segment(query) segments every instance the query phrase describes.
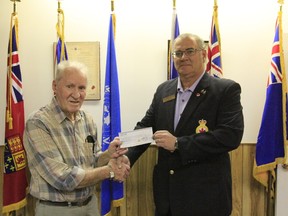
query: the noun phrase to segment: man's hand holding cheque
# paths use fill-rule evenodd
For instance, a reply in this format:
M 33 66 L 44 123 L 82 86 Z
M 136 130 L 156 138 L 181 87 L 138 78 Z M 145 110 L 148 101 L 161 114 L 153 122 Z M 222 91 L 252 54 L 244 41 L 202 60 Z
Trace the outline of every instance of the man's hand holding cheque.
M 152 127 L 148 127 L 148 128 L 137 129 L 137 130 L 123 132 L 119 133 L 119 137 L 122 143 L 121 147 L 124 148 L 126 148 L 141 145 L 154 142 L 153 138 L 152 140 L 153 134 Z

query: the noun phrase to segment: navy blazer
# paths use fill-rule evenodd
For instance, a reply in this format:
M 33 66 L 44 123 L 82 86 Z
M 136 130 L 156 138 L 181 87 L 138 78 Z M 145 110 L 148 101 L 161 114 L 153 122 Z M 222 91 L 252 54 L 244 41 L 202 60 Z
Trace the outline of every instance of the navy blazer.
M 146 127 L 152 127 L 154 132 L 158 130 L 167 130 L 178 138 L 178 149 L 172 153 L 162 148 L 158 148 L 158 163 L 155 165 L 153 173 L 153 193 L 157 212 L 159 216 L 165 216 L 169 210 L 173 216 L 227 216 L 231 214 L 232 208 L 232 191 L 230 158 L 228 152 L 237 148 L 240 144 L 242 138 L 244 126 L 242 107 L 240 100 L 241 88 L 239 84 L 231 80 L 215 78 L 205 73 L 192 94 L 182 114 L 176 129 L 174 130 L 174 120 L 175 106 L 177 94 L 177 79 L 167 81 L 163 83 L 158 87 L 151 104 L 143 119 L 137 123 L 136 129 Z M 143 152 L 148 148 L 149 144 L 130 148 L 127 154 L 132 166 Z

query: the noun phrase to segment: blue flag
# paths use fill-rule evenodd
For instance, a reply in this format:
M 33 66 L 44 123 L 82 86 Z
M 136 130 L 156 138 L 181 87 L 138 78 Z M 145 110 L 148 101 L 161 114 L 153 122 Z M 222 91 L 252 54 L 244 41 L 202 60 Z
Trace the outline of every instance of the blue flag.
M 287 143 L 287 127 L 286 123 L 287 109 L 287 98 L 286 77 L 284 65 L 284 58 L 282 46 L 282 13 L 280 10 L 277 20 L 275 30 L 275 35 L 272 49 L 271 64 L 268 79 L 268 84 L 266 92 L 266 100 L 259 133 L 256 146 L 256 153 L 253 174 L 254 178 L 264 185 L 267 189 L 268 185 L 268 181 L 269 171 L 272 175 L 272 181 L 275 182 L 275 171 L 276 165 L 284 162 L 285 154 L 285 150 Z M 275 188 L 271 188 L 272 196 Z
M 56 57 L 57 63 L 58 65 L 61 61 L 66 60 L 68 60 L 68 56 L 67 52 L 66 45 L 64 42 L 63 44 L 61 38 L 59 38 L 56 46 Z
M 108 148 L 110 143 L 121 131 L 120 101 L 119 93 L 118 78 L 117 66 L 115 49 L 114 38 L 113 18 L 113 14 L 111 14 L 109 28 L 107 49 L 106 70 L 104 93 L 103 121 L 102 132 L 102 151 L 104 151 Z M 123 183 L 116 182 L 109 180 L 103 180 L 101 187 L 101 215 L 108 215 L 111 210 L 111 204 L 112 202 L 114 207 L 121 205 L 123 198 Z
M 172 22 L 172 26 L 171 37 L 169 49 L 169 62 L 170 60 L 169 69 L 169 75 L 168 79 L 173 79 L 179 76 L 175 68 L 173 59 L 171 51 L 173 49 L 172 45 L 173 47 L 174 40 L 180 33 L 178 19 L 176 11 L 176 9 L 173 10 Z

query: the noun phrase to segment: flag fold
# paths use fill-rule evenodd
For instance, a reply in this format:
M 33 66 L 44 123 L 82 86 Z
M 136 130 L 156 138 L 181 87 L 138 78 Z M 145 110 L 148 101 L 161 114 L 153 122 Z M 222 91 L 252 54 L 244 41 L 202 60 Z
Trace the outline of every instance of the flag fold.
M 56 25 L 57 35 L 58 40 L 57 41 L 55 53 L 56 61 L 58 65 L 61 61 L 68 60 L 68 55 L 66 46 L 64 38 L 64 11 L 60 8 L 60 4 L 58 10 L 58 21 Z
M 286 120 L 287 112 L 287 94 L 286 77 L 284 65 L 284 59 L 282 43 L 282 13 L 280 9 L 276 22 L 275 29 L 275 34 L 272 49 L 270 70 L 269 72 L 266 93 L 266 99 L 259 132 L 256 145 L 256 149 L 253 173 L 254 178 L 262 184 L 268 189 L 268 178 L 270 173 L 272 176 L 272 182 L 271 195 L 274 196 L 274 189 L 273 184 L 275 181 L 276 176 L 275 171 L 276 165 L 284 162 L 287 143 L 287 118 Z
M 210 38 L 207 50 L 208 54 L 207 55 L 207 59 L 206 72 L 215 77 L 222 78 L 223 76 L 222 66 L 221 53 L 221 44 L 219 28 L 218 19 L 218 7 L 216 1 L 215 1 L 212 19 L 212 23 L 211 27 Z
M 6 113 L 5 136 L 4 165 L 3 206 L 2 213 L 8 213 L 19 209 L 23 207 L 27 204 L 26 195 L 26 190 L 28 186 L 26 175 L 26 157 L 23 144 L 24 118 L 24 102 L 22 88 L 22 79 L 18 51 L 18 19 L 16 14 L 12 14 L 8 50 L 7 72 L 6 103 Z
M 108 149 L 110 143 L 121 131 L 120 101 L 118 79 L 118 74 L 116 56 L 114 40 L 115 20 L 115 15 L 111 13 L 109 28 L 107 49 L 106 70 L 104 92 L 103 119 L 102 132 L 102 151 Z M 124 194 L 123 189 L 123 183 L 121 183 L 109 180 L 104 180 L 101 185 L 101 215 L 107 216 L 112 215 L 111 210 L 111 202 L 114 207 L 120 206 L 122 202 Z
M 180 33 L 178 19 L 177 13 L 175 7 L 173 10 L 172 19 L 171 36 L 169 47 L 168 55 L 169 57 L 168 63 L 169 61 L 168 75 L 168 79 L 173 79 L 179 76 L 175 68 L 173 59 L 172 52 L 174 40 Z

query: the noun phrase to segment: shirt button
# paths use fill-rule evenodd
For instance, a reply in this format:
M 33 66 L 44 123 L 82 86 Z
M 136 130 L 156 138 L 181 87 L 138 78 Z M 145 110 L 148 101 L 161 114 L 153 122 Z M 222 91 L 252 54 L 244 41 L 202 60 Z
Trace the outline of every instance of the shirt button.
M 174 170 L 170 170 L 169 172 L 171 176 L 172 175 L 174 174 Z

